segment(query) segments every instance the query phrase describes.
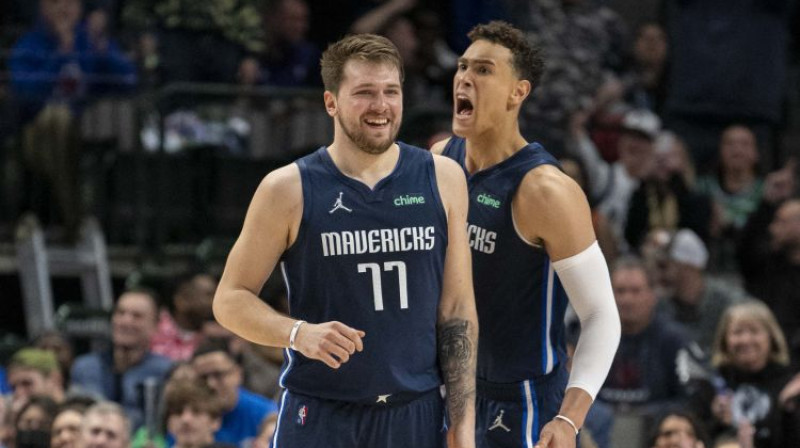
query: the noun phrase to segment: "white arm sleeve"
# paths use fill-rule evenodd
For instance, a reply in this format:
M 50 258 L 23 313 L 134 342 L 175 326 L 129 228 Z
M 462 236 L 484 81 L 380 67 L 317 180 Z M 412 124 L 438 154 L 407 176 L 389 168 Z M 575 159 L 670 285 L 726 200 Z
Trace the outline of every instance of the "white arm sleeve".
M 591 246 L 576 255 L 554 262 L 553 266 L 581 323 L 581 332 L 572 363 L 572 368 L 567 388 L 576 387 L 583 389 L 594 399 L 605 381 L 619 344 L 621 330 L 618 312 L 614 298 L 607 264 L 596 240 Z

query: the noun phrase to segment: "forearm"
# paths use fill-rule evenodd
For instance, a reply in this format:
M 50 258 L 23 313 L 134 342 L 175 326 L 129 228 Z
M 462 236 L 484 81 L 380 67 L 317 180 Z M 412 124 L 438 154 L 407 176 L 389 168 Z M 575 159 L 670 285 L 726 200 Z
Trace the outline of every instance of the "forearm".
M 478 326 L 476 317 L 471 313 L 455 313 L 451 315 L 441 317 L 438 326 L 438 349 L 441 367 L 446 389 L 446 401 L 451 427 L 457 430 L 464 430 L 469 434 L 473 434 L 474 428 L 475 375 L 476 371 Z
M 276 347 L 288 347 L 291 328 L 296 320 L 277 312 L 253 293 L 245 289 L 220 288 L 214 300 L 213 305 L 214 316 L 221 325 L 245 339 L 258 344 Z
M 599 153 L 594 144 L 588 136 L 582 136 L 575 141 L 575 156 L 579 158 L 586 170 L 586 175 L 589 182 L 588 188 L 591 195 L 595 198 L 602 193 L 609 181 L 611 175 L 611 167 L 606 161 L 601 158 Z
M 576 387 L 571 387 L 567 389 L 558 414 L 569 418 L 575 424 L 578 429 L 582 428 L 584 424 L 586 416 L 593 402 L 592 397 L 583 389 Z

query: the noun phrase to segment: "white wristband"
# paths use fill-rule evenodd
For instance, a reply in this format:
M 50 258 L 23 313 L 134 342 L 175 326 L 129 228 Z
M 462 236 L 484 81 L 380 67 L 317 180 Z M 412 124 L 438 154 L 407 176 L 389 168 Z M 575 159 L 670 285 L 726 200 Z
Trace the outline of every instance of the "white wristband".
M 289 338 L 289 348 L 293 350 L 296 350 L 295 346 L 295 342 L 299 327 L 303 324 L 307 322 L 302 320 L 297 320 L 294 324 L 291 330 Z
M 569 418 L 560 414 L 559 414 L 554 417 L 554 419 L 559 419 L 566 422 L 567 423 L 574 429 L 576 436 L 579 434 L 579 430 L 574 422 Z

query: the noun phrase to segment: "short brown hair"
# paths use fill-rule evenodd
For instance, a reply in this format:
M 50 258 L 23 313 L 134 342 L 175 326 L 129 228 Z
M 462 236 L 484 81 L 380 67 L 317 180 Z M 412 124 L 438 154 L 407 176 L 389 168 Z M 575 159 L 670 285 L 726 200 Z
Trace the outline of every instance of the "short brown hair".
M 165 393 L 165 403 L 166 417 L 182 413 L 187 407 L 199 413 L 207 413 L 213 418 L 219 418 L 222 414 L 222 407 L 218 400 L 214 398 L 213 392 L 205 385 L 197 381 L 182 381 L 171 384 Z
M 512 54 L 512 66 L 520 79 L 528 80 L 532 85 L 532 90 L 537 86 L 544 70 L 544 62 L 541 47 L 530 43 L 522 31 L 503 21 L 492 21 L 487 24 L 476 25 L 468 34 L 470 41 L 474 43 L 479 40 L 484 40 L 508 48 Z
M 321 66 L 321 74 L 325 89 L 337 94 L 344 75 L 344 67 L 349 60 L 357 60 L 374 63 L 388 63 L 398 68 L 401 83 L 404 78 L 403 64 L 402 59 L 395 45 L 387 38 L 372 34 L 358 34 L 348 36 L 328 46 L 322 55 L 320 62 Z

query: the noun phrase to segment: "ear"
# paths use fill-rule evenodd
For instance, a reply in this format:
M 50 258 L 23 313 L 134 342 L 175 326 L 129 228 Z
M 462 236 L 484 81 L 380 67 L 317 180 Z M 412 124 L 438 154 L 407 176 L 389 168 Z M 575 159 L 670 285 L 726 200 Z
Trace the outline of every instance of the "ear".
M 516 84 L 509 99 L 509 106 L 516 107 L 520 106 L 530 93 L 531 91 L 531 85 L 530 81 L 526 80 L 518 80 Z
M 334 117 L 337 111 L 337 106 L 336 95 L 331 92 L 326 90 L 324 93 L 324 102 L 326 110 L 329 116 Z

